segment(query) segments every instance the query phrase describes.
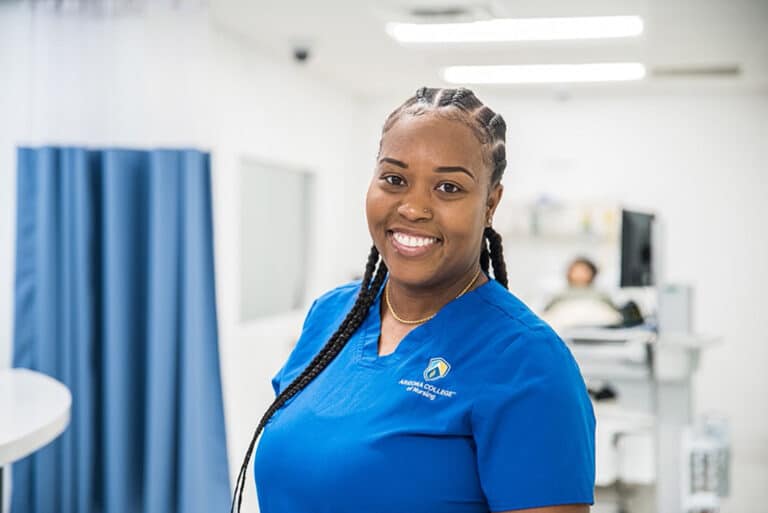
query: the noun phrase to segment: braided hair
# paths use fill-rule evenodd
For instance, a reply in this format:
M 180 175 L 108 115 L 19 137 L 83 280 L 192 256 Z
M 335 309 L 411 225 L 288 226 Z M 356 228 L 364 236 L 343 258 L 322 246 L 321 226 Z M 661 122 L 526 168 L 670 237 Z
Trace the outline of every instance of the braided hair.
M 416 91 L 415 95 L 406 101 L 388 116 L 383 127 L 383 135 L 399 120 L 406 115 L 415 116 L 426 114 L 435 114 L 444 118 L 461 122 L 470 128 L 481 144 L 484 163 L 492 170 L 490 184 L 492 188 L 500 183 L 507 163 L 506 159 L 505 142 L 506 124 L 503 118 L 481 102 L 471 90 L 465 88 L 449 89 L 442 89 L 422 87 Z
M 499 184 L 506 166 L 505 153 L 505 138 L 506 126 L 502 117 L 487 107 L 469 89 L 439 89 L 422 87 L 410 98 L 388 116 L 383 127 L 382 136 L 403 116 L 417 116 L 428 112 L 440 115 L 448 119 L 457 120 L 469 126 L 482 145 L 484 162 L 491 170 L 491 188 Z M 363 278 L 354 305 L 325 345 L 302 372 L 284 389 L 280 392 L 264 414 L 257 426 L 250 442 L 238 475 L 230 512 L 240 511 L 248 466 L 257 440 L 272 415 L 286 404 L 320 374 L 341 351 L 365 319 L 385 281 L 388 270 L 375 245 L 370 250 Z M 507 273 L 503 256 L 501 236 L 490 227 L 485 227 L 480 256 L 480 266 L 487 275 L 492 265 L 494 279 L 507 288 Z

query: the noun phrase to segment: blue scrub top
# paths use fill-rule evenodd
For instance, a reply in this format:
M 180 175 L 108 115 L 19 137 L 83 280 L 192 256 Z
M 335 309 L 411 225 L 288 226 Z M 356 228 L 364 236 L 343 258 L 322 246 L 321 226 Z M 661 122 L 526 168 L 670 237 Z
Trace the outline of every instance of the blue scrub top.
M 378 356 L 381 292 L 358 330 L 333 362 L 312 382 L 273 416 L 265 428 L 255 456 L 255 477 L 261 513 L 481 513 L 575 503 L 593 504 L 595 415 L 578 367 L 568 348 L 552 329 L 494 279 L 446 304 L 435 317 L 409 332 L 391 355 Z M 316 300 L 307 315 L 301 336 L 289 359 L 272 381 L 276 393 L 288 386 L 322 348 L 353 305 L 360 286 L 359 281 L 335 289 Z

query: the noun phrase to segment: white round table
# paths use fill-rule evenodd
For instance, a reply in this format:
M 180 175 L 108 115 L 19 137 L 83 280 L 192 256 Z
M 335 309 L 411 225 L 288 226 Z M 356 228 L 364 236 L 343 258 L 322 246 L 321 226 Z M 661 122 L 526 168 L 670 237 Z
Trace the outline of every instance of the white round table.
M 69 424 L 71 407 L 71 395 L 69 389 L 60 382 L 41 373 L 25 369 L 0 369 L 0 512 L 3 505 L 2 467 L 26 456 L 49 443 L 61 434 Z

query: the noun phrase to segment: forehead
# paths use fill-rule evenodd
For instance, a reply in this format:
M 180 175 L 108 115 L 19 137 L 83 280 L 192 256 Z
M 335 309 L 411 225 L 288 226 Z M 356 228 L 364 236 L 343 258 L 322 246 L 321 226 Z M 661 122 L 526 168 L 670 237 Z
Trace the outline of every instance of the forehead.
M 591 272 L 592 270 L 590 266 L 586 263 L 582 261 L 576 261 L 571 264 L 570 269 L 573 270 L 583 270 Z
M 436 166 L 463 166 L 479 173 L 483 167 L 482 145 L 470 127 L 461 121 L 450 119 L 431 113 L 415 116 L 406 114 L 401 119 L 397 120 L 387 132 L 383 134 L 381 142 L 381 156 L 396 158 L 408 164 L 408 160 L 421 160 L 432 163 Z

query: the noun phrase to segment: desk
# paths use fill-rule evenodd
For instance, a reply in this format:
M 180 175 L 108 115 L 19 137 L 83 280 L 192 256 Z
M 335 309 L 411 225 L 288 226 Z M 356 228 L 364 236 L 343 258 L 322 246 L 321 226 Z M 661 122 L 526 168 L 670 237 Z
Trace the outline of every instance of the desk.
M 3 466 L 20 459 L 43 447 L 61 434 L 69 424 L 71 407 L 71 395 L 67 387 L 46 375 L 26 369 L 1 369 L 0 377 L 0 513 L 3 508 Z

